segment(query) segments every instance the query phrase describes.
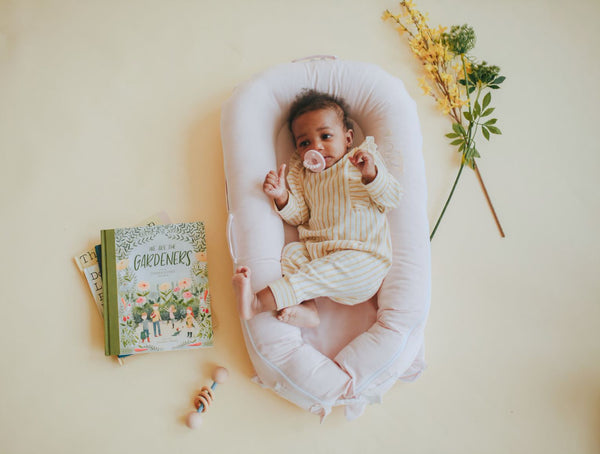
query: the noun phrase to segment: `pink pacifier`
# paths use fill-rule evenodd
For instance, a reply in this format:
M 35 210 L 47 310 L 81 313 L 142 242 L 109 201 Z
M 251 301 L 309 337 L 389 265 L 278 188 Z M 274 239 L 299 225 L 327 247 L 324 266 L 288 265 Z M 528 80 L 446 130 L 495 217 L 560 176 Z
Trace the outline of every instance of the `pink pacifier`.
M 305 154 L 303 163 L 304 167 L 313 172 L 317 173 L 322 171 L 325 169 L 326 163 L 324 158 L 321 153 L 315 150 L 308 150 Z

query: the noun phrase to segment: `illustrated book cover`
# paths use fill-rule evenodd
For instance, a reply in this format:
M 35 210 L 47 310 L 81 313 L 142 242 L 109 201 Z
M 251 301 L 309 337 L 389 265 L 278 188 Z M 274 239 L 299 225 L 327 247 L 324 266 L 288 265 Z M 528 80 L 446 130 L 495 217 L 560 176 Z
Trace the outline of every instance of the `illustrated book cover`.
M 85 250 L 73 257 L 78 268 L 85 278 L 99 312 L 103 316 L 103 294 L 101 274 L 101 264 L 98 262 L 100 246 L 96 246 Z M 165 224 L 170 222 L 168 215 L 164 212 L 159 212 L 137 225 L 152 225 Z
M 203 222 L 185 223 L 102 230 L 101 234 L 102 276 L 104 296 L 105 354 L 122 356 L 142 353 L 208 347 L 213 345 L 213 332 L 207 264 L 205 231 Z

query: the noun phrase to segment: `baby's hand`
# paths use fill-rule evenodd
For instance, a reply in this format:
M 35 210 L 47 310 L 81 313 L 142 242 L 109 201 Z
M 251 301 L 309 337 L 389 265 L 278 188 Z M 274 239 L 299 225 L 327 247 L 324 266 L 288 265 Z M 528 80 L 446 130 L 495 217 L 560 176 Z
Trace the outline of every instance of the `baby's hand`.
M 279 169 L 278 173 L 272 170 L 266 175 L 263 185 L 263 190 L 267 196 L 274 200 L 278 208 L 281 209 L 287 204 L 288 198 L 288 192 L 285 183 L 285 171 L 286 165 L 282 164 Z
M 361 171 L 363 185 L 364 184 L 368 184 L 372 182 L 377 175 L 377 167 L 376 167 L 373 155 L 367 151 L 359 149 L 353 155 L 349 157 L 350 162 Z

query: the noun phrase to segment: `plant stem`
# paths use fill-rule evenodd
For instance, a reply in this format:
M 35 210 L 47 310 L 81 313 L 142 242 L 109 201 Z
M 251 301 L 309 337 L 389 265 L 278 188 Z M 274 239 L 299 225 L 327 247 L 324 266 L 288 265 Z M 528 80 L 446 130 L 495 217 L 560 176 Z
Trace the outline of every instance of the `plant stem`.
M 488 204 L 493 216 L 501 237 L 505 239 L 505 234 L 498 218 L 495 210 L 488 193 L 482 178 L 475 160 L 474 161 L 474 169 L 482 189 L 486 198 Z
M 448 198 L 438 219 L 432 232 L 430 236 L 430 241 L 432 240 L 444 215 L 446 210 L 453 195 L 460 177 L 465 164 L 465 160 L 463 158 L 457 175 L 450 193 Z
M 469 90 L 469 79 L 468 79 L 464 54 L 460 54 L 461 60 L 461 62 L 463 67 L 463 71 L 465 79 L 465 85 L 466 93 L 468 101 L 468 106 L 469 114 L 472 114 L 471 106 L 471 102 Z

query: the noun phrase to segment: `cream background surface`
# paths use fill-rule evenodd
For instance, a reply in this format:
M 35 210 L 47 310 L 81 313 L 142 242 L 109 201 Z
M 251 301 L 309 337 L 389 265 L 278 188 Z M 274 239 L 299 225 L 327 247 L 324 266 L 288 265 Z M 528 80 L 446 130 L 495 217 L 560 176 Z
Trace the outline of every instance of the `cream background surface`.
M 416 383 L 398 384 L 386 394 L 383 404 L 369 407 L 359 421 L 346 422 L 339 408 L 320 426 L 317 419 L 249 381 L 253 373 L 242 339 L 230 282 L 232 267 L 225 236 L 225 186 L 219 128 L 220 106 L 236 84 L 275 64 L 314 54 L 334 54 L 342 58 L 376 63 L 404 80 L 420 111 L 428 179 L 430 223 L 434 223 L 458 170 L 458 156 L 443 137 L 450 125 L 418 88 L 419 66 L 393 28 L 379 19 L 384 9 L 397 7 L 394 1 L 128 1 L 5 1 L 0 1 L 0 252 L 0 339 L 3 351 L 0 373 L 0 451 L 4 453 L 238 452 L 395 453 L 598 453 L 600 449 L 600 245 L 596 236 L 600 226 L 600 151 L 597 144 L 600 59 L 599 4 L 596 0 L 558 1 L 419 1 L 420 10 L 429 12 L 431 25 L 471 23 L 479 38 L 474 54 L 500 66 L 507 80 L 493 98 L 503 135 L 481 145 L 480 168 L 508 237 L 501 240 L 473 172 L 467 170 L 432 245 L 433 295 L 427 334 L 427 370 Z M 103 354 L 103 325 L 72 256 L 96 242 L 100 229 L 131 225 L 164 208 L 175 222 L 202 220 L 206 223 L 211 284 L 217 325 L 214 349 L 129 358 L 123 368 Z M 198 431 L 189 431 L 182 422 L 196 390 L 206 383 L 217 363 L 230 369 L 231 379 L 217 389 L 217 399 Z

